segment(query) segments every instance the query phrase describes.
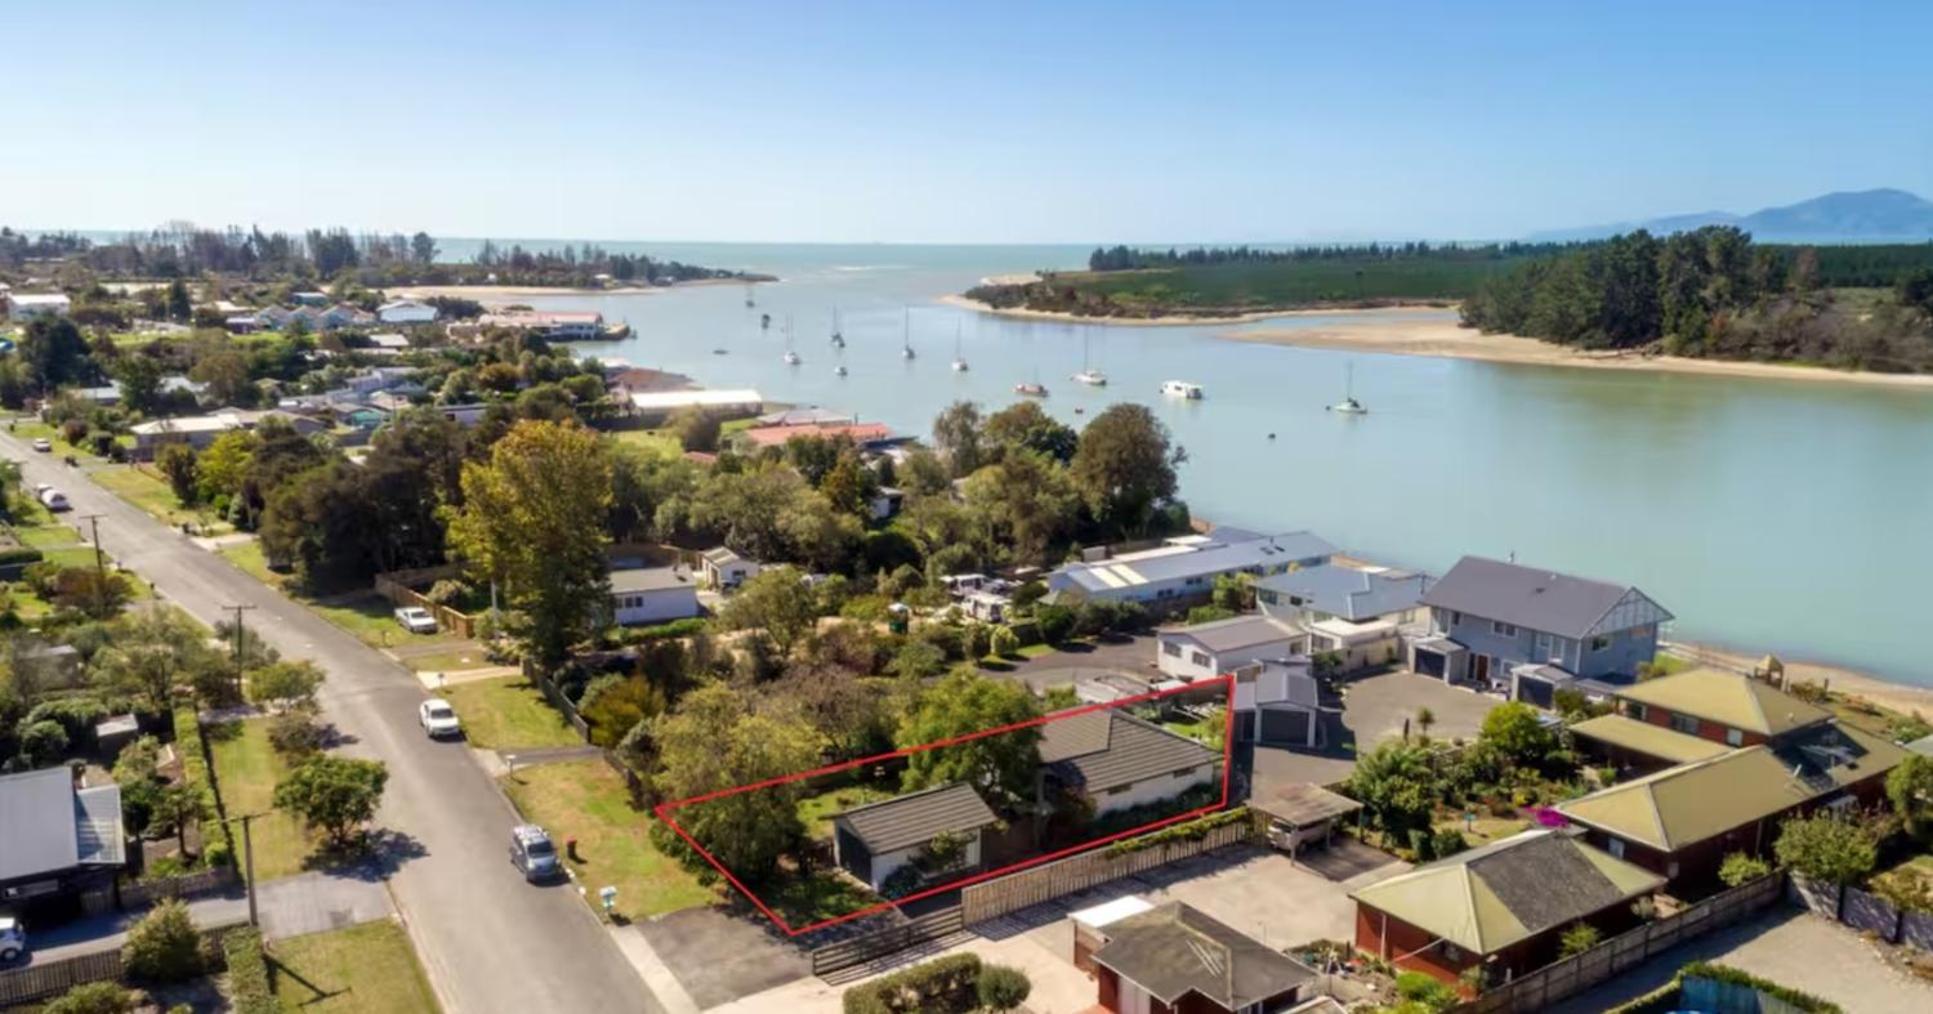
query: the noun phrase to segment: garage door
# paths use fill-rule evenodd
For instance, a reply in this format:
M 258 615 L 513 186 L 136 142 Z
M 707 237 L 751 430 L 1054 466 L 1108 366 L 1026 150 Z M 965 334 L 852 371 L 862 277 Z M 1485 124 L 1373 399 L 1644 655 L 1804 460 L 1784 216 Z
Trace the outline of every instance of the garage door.
M 1415 671 L 1422 675 L 1441 678 L 1444 674 L 1445 662 L 1444 656 L 1438 652 L 1421 649 L 1417 649 L 1414 653 Z
M 1307 742 L 1309 714 L 1298 710 L 1276 709 L 1265 709 L 1260 712 L 1261 726 L 1260 738 L 1262 742 L 1301 745 Z

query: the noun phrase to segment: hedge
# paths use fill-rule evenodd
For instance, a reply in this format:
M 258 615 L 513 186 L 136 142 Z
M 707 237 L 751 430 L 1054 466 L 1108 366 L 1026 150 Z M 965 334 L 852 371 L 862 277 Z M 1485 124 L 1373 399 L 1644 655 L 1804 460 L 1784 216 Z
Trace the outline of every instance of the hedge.
M 198 788 L 222 819 L 219 825 L 228 856 L 232 857 L 236 850 L 232 828 L 226 821 L 226 812 L 209 766 L 207 750 L 196 710 L 193 705 L 176 702 L 172 714 L 175 737 L 175 750 L 183 766 L 183 783 Z M 204 853 L 206 850 L 206 822 L 203 823 Z
M 1752 988 L 1810 1014 L 1843 1014 L 1842 1009 L 1829 1001 L 1755 976 L 1730 966 L 1701 962 L 1693 962 L 1683 967 L 1679 973 L 1680 982 L 1686 978 L 1701 978 L 1728 984 Z
M 708 621 L 702 618 L 693 617 L 651 626 L 622 629 L 617 635 L 617 641 L 627 645 L 640 644 L 657 640 L 688 638 L 703 632 L 708 628 Z
M 1117 841 L 1108 846 L 1107 855 L 1118 856 L 1177 841 L 1195 841 L 1203 838 L 1213 829 L 1251 819 L 1246 806 L 1206 815 L 1194 820 L 1170 826 L 1146 835 Z
M 11 566 L 22 566 L 42 561 L 44 557 L 40 549 L 30 546 L 13 546 L 0 549 L 0 567 Z
M 252 929 L 241 929 L 228 932 L 222 940 L 229 977 L 229 991 L 233 1010 L 238 1014 L 278 1014 L 279 1007 L 273 995 L 269 972 L 259 931 Z
M 848 990 L 842 997 L 844 1014 L 963 1014 L 978 1008 L 977 983 L 982 967 L 981 957 L 972 953 L 962 953 L 911 967 Z

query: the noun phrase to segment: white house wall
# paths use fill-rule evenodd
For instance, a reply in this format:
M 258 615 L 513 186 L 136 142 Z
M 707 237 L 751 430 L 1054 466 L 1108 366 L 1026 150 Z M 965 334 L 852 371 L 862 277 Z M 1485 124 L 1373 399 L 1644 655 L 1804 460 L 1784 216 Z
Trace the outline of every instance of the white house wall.
M 658 623 L 699 616 L 700 608 L 695 587 L 683 586 L 639 592 L 614 592 L 611 597 L 615 621 L 622 626 L 628 626 Z
M 1185 774 L 1167 774 L 1135 783 L 1122 792 L 1101 794 L 1094 798 L 1096 816 L 1124 809 L 1168 800 L 1195 786 L 1216 780 L 1219 761 L 1188 770 Z
M 1286 636 L 1279 640 L 1232 651 L 1217 653 L 1207 651 L 1186 637 L 1160 638 L 1157 650 L 1158 669 L 1165 675 L 1190 681 L 1223 675 L 1243 665 L 1267 659 L 1279 659 L 1297 653 L 1303 638 Z M 1180 656 L 1169 655 L 1166 649 L 1170 643 L 1180 646 Z M 1206 655 L 1210 661 L 1204 665 L 1193 660 L 1197 652 Z
M 876 891 L 881 890 L 887 879 L 898 869 L 911 864 L 924 848 L 923 844 L 872 856 L 871 861 L 871 887 Z M 980 834 L 974 833 L 969 835 L 964 854 L 964 861 L 958 869 L 974 869 L 980 862 Z

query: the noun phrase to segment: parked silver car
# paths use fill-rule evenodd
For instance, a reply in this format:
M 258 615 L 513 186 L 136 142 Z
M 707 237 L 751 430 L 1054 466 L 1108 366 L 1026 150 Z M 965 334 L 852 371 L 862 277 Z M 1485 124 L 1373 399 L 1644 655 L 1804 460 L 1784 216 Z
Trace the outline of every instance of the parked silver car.
M 513 827 L 510 851 L 511 861 L 529 882 L 533 883 L 563 877 L 563 868 L 558 858 L 556 848 L 542 827 L 532 824 L 524 824 Z
M 12 961 L 26 953 L 28 947 L 26 931 L 19 921 L 12 916 L 0 915 L 0 963 Z

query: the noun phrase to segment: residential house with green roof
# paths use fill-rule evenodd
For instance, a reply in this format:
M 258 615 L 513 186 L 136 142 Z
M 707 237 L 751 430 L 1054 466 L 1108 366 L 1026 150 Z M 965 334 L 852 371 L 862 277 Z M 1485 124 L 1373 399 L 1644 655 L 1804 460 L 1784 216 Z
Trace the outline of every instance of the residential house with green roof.
M 1616 712 L 1574 725 L 1571 730 L 1584 752 L 1623 769 L 1647 773 L 1671 765 L 1709 759 L 1732 749 L 1774 742 L 1785 736 L 1806 733 L 1833 720 L 1829 711 L 1792 696 L 1753 676 L 1708 668 L 1700 668 L 1619 688 L 1615 696 Z
M 1883 799 L 1885 775 L 1904 758 L 1906 751 L 1883 738 L 1849 725 L 1827 721 L 1792 729 L 1773 740 L 1685 763 L 1560 804 L 1555 808 L 1571 822 L 1584 828 L 1591 843 L 1614 855 L 1664 876 L 1677 885 L 1696 885 L 1713 879 L 1725 855 L 1736 851 L 1756 855 L 1768 852 L 1785 817 L 1818 809 L 1875 805 Z
M 1505 981 L 1549 964 L 1559 956 L 1562 932 L 1577 924 L 1590 924 L 1607 937 L 1630 928 L 1639 920 L 1631 905 L 1664 885 L 1664 877 L 1591 846 L 1572 830 L 1535 829 L 1419 867 L 1356 890 L 1350 896 L 1357 902 L 1355 947 L 1402 970 L 1421 972 L 1455 985 L 1468 968 L 1482 967 L 1488 982 Z

